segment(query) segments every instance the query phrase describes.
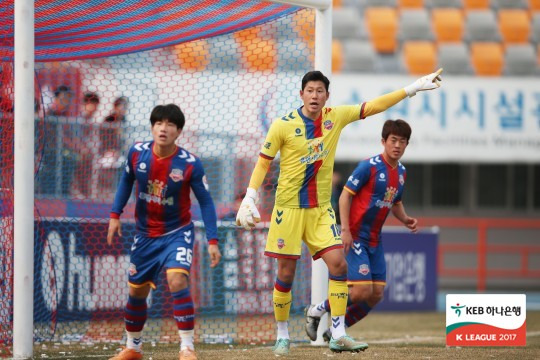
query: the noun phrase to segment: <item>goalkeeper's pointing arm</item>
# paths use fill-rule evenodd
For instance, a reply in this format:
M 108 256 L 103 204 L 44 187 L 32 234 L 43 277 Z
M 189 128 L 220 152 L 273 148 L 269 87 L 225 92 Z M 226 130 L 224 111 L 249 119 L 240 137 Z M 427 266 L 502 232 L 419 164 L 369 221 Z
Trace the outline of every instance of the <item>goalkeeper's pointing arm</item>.
M 442 68 L 433 73 L 422 77 L 406 87 L 378 97 L 368 102 L 364 103 L 361 113 L 361 119 L 384 111 L 406 98 L 415 96 L 417 92 L 436 89 L 440 87 L 441 75 L 443 70 Z
M 262 156 L 259 156 L 257 163 L 254 169 L 244 198 L 237 213 L 236 224 L 243 227 L 247 230 L 251 230 L 255 227 L 256 223 L 260 222 L 260 215 L 256 207 L 256 204 L 258 200 L 257 191 L 261 185 L 268 171 L 272 160 L 263 158 Z

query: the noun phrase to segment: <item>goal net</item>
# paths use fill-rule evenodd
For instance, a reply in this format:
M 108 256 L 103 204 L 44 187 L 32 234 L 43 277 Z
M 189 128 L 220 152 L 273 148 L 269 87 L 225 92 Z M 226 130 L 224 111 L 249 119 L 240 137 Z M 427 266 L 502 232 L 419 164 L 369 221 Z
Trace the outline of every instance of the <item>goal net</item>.
M 134 142 L 151 140 L 149 117 L 152 108 L 159 104 L 176 103 L 186 115 L 186 125 L 177 143 L 199 157 L 202 161 L 217 210 L 220 246 L 223 257 L 218 267 L 210 270 L 206 242 L 198 204 L 194 198 L 191 209 L 196 227 L 196 241 L 190 281 L 196 310 L 196 341 L 218 343 L 271 341 L 275 336 L 272 297 L 276 271 L 275 260 L 263 256 L 267 226 L 248 233 L 233 224 L 239 197 L 243 196 L 265 135 L 272 120 L 301 105 L 299 95 L 301 76 L 313 68 L 314 48 L 314 14 L 312 10 L 274 4 L 269 8 L 257 1 L 228 2 L 236 16 L 226 21 L 219 16 L 204 15 L 222 2 L 208 0 L 192 5 L 164 5 L 155 12 L 144 10 L 138 1 L 111 1 L 88 8 L 83 1 L 74 1 L 80 12 L 73 11 L 68 2 L 36 2 L 36 31 L 35 164 L 34 335 L 35 341 L 121 341 L 124 336 L 123 309 L 127 299 L 127 274 L 130 248 L 134 233 L 134 198 L 130 199 L 123 216 L 123 237 L 110 247 L 105 243 L 109 214 L 127 150 Z M 0 356 L 8 354 L 12 342 L 13 282 L 13 176 L 13 7 L 8 4 L 1 18 L 12 19 L 0 27 L 1 82 L 0 99 L 0 334 Z M 172 300 L 163 275 L 149 298 L 148 320 L 144 330 L 144 341 L 177 341 L 177 331 L 172 314 Z M 294 283 L 290 328 L 292 339 L 304 340 L 301 311 L 310 301 L 311 259 L 305 250 Z M 279 158 L 274 163 L 262 187 L 260 209 L 263 220 L 269 222 L 278 174 Z M 98 21 L 104 10 L 121 18 L 119 31 L 133 31 L 132 38 L 115 35 L 115 45 L 105 44 L 94 34 L 103 30 L 109 20 Z M 152 34 L 136 28 L 142 15 L 151 17 L 156 24 Z M 74 28 L 71 20 L 77 16 L 97 23 L 81 28 Z M 182 29 L 176 38 L 166 38 L 165 29 L 176 26 Z M 65 33 L 52 31 L 57 20 L 67 21 Z M 149 41 L 145 51 L 139 51 L 138 44 L 145 36 L 158 39 Z M 82 51 L 73 44 L 78 42 L 90 49 Z M 205 32 L 201 24 L 216 30 Z M 136 18 L 123 10 L 138 13 Z M 264 7 L 266 16 L 257 14 Z

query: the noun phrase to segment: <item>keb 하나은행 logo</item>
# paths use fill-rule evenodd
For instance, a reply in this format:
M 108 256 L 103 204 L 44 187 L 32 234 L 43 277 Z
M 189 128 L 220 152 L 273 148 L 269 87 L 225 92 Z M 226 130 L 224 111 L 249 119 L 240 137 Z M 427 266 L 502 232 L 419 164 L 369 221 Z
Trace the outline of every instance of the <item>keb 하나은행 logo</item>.
M 450 346 L 526 346 L 526 296 L 522 294 L 448 294 L 446 298 L 446 344 Z

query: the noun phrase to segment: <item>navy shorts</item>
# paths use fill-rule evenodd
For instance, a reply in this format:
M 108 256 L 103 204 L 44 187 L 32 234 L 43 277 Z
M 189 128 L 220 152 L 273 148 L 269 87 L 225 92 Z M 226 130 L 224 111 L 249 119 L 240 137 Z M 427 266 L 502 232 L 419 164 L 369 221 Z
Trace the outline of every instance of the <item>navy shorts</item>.
M 134 287 L 141 287 L 149 284 L 154 290 L 157 279 L 163 268 L 168 272 L 179 272 L 189 276 L 193 255 L 194 231 L 194 225 L 192 223 L 171 233 L 158 237 L 147 237 L 139 235 L 135 236 L 131 249 L 131 253 L 129 269 L 129 284 Z
M 348 267 L 348 285 L 369 285 L 371 284 L 386 285 L 386 265 L 382 243 L 380 243 L 375 247 L 370 247 L 364 242 L 359 240 L 355 240 L 346 256 Z

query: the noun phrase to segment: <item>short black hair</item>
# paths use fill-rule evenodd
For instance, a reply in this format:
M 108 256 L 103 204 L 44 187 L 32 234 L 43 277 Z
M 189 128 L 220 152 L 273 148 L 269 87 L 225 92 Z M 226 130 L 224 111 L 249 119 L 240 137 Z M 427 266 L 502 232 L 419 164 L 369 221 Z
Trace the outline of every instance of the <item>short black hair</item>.
M 65 85 L 61 85 L 57 87 L 54 93 L 54 96 L 57 97 L 63 92 L 67 93 L 71 93 L 71 88 Z
M 386 141 L 391 134 L 402 137 L 407 139 L 407 144 L 411 136 L 412 130 L 409 124 L 405 121 L 401 119 L 395 120 L 388 120 L 384 123 L 382 131 L 382 138 Z
M 169 104 L 165 105 L 159 105 L 154 108 L 150 116 L 150 120 L 152 127 L 156 122 L 166 120 L 176 125 L 179 130 L 183 129 L 185 122 L 185 118 L 183 113 L 177 105 L 173 104 Z
M 308 82 L 313 81 L 320 81 L 324 83 L 326 91 L 328 92 L 329 90 L 330 82 L 329 80 L 322 72 L 318 71 L 311 71 L 307 73 L 306 73 L 302 79 L 302 91 L 304 90 Z
M 83 102 L 86 103 L 90 103 L 99 104 L 100 102 L 99 96 L 96 93 L 92 92 L 88 92 L 84 94 L 83 98 Z

